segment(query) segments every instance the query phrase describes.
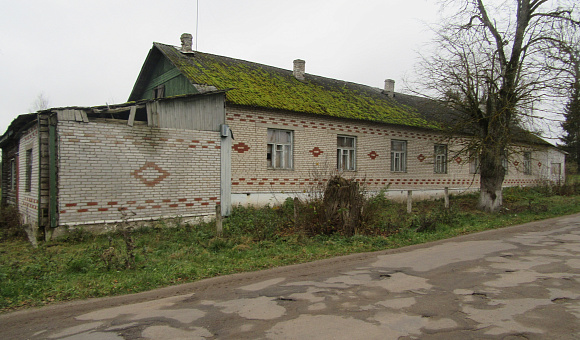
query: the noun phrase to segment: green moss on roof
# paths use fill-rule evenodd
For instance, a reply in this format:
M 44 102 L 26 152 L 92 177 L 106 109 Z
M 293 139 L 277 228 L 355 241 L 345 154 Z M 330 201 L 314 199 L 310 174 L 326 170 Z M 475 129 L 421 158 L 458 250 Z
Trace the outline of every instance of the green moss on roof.
M 388 97 L 376 88 L 307 74 L 304 82 L 297 80 L 291 71 L 250 62 L 214 55 L 199 52 L 184 54 L 172 46 L 156 43 L 155 46 L 194 84 L 212 85 L 221 90 L 232 89 L 226 93 L 226 100 L 233 104 L 269 108 L 336 117 L 365 120 L 393 124 L 438 129 L 437 123 L 425 120 L 413 107 L 403 105 Z

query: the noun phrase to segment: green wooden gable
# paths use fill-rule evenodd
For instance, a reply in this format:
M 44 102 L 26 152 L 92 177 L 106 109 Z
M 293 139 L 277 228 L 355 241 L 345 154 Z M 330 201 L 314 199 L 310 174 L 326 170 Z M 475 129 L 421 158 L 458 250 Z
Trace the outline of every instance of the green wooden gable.
M 143 86 L 138 96 L 130 100 L 154 99 L 154 89 L 160 86 L 164 86 L 164 97 L 169 97 L 186 94 L 194 94 L 199 93 L 187 78 L 182 74 L 180 70 L 173 65 L 167 58 L 158 57 L 154 63 L 144 66 L 145 74 L 143 74 L 144 78 Z

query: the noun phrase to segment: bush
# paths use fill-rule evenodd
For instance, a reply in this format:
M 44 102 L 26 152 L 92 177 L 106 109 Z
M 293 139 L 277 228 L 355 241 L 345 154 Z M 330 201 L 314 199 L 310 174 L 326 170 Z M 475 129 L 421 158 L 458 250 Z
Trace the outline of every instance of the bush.
M 21 217 L 16 207 L 10 206 L 7 206 L 0 208 L 0 241 L 4 241 L 9 240 L 18 239 L 27 240 L 27 235 L 22 225 L 21 221 Z
M 260 241 L 274 238 L 281 230 L 285 226 L 290 224 L 289 217 L 285 210 L 278 207 L 272 207 L 268 206 L 262 207 L 255 207 L 251 206 L 245 207 L 239 206 L 233 209 L 232 213 L 224 222 L 224 233 L 229 236 L 251 236 L 255 241 Z
M 294 224 L 308 235 L 323 235 L 338 234 L 348 236 L 353 236 L 362 227 L 363 217 L 362 212 L 366 201 L 362 190 L 358 182 L 353 179 L 348 179 L 338 176 L 333 176 L 328 180 L 322 196 L 313 198 L 299 202 L 297 218 Z

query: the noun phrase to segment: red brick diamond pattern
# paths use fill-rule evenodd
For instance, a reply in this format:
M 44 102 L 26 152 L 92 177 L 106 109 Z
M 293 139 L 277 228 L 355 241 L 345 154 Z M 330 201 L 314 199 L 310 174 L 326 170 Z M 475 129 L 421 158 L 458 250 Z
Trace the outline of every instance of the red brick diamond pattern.
M 462 160 L 462 158 L 460 157 L 456 157 L 455 160 L 458 164 L 461 164 Z
M 423 154 L 419 154 L 421 155 L 418 155 L 417 159 L 421 162 L 423 162 L 426 158 Z
M 378 156 L 378 155 L 375 151 L 371 151 L 368 155 L 372 160 L 376 159 Z
M 163 180 L 171 174 L 153 162 L 146 162 L 144 166 L 133 172 L 133 176 L 138 179 L 146 185 L 151 187 L 157 185 Z
M 232 146 L 233 149 L 239 153 L 243 153 L 251 149 L 250 148 L 246 143 L 241 142 Z
M 314 157 L 317 157 L 323 153 L 323 151 L 318 147 L 314 147 L 313 149 L 309 151 Z

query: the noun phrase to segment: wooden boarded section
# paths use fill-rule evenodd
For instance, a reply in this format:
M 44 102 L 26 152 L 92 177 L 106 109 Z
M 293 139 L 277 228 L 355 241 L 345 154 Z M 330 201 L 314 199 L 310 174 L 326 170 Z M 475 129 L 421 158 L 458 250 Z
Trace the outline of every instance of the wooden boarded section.
M 217 94 L 196 96 L 192 98 L 177 98 L 173 100 L 163 100 L 150 103 L 147 104 L 147 109 L 149 125 L 161 128 L 171 128 L 191 130 L 212 131 L 220 131 L 220 125 L 225 123 L 225 98 L 222 92 Z
M 49 202 L 50 198 L 49 193 L 49 135 L 49 116 L 46 114 L 38 114 L 38 124 L 39 132 L 38 136 L 39 140 L 39 179 L 38 177 L 39 192 L 38 203 L 39 201 L 38 214 L 38 225 L 45 227 L 49 225 Z

